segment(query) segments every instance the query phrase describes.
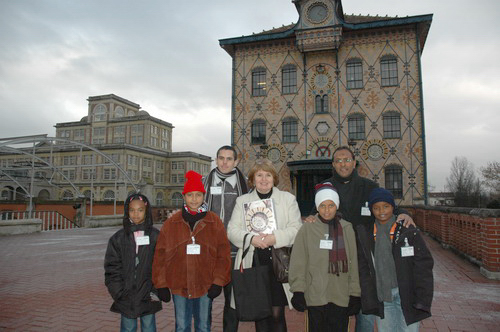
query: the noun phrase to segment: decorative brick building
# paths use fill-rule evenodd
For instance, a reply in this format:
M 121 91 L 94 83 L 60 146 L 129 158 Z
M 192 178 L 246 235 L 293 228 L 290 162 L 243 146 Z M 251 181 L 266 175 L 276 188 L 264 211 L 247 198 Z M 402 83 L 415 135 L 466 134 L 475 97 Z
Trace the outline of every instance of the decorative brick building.
M 232 58 L 232 141 L 242 158 L 240 166 L 246 172 L 257 159 L 264 157 L 272 160 L 279 172 L 281 188 L 295 193 L 304 213 L 312 205 L 314 184 L 331 175 L 332 152 L 339 146 L 349 145 L 355 152 L 360 175 L 372 179 L 393 192 L 400 204 L 424 203 L 426 199 L 426 169 L 424 115 L 420 58 L 432 20 L 432 15 L 404 17 L 352 16 L 343 13 L 341 0 L 292 0 L 299 14 L 298 23 L 256 34 L 219 40 L 220 45 Z

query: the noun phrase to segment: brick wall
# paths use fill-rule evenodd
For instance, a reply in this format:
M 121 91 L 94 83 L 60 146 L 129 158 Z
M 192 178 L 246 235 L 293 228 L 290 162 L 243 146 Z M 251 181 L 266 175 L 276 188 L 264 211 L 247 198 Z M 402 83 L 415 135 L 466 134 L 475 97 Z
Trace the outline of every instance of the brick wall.
M 453 208 L 449 207 L 425 207 L 407 207 L 414 219 L 418 227 L 431 235 L 441 242 L 443 246 L 450 247 L 476 262 L 484 269 L 492 273 L 500 273 L 500 210 L 486 209 Z

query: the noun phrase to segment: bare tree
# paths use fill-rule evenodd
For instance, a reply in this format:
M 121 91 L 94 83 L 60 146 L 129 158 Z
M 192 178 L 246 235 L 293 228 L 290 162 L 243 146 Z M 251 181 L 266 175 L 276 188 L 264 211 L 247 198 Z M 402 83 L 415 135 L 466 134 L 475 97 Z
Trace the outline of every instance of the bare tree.
M 492 198 L 500 198 L 500 162 L 494 161 L 490 161 L 492 162 L 488 162 L 486 167 L 481 167 L 480 169 L 483 180 L 482 182 L 486 188 L 490 191 Z
M 476 177 L 473 164 L 465 157 L 455 157 L 452 162 L 449 178 L 447 178 L 447 189 L 455 195 L 455 205 L 463 207 L 477 207 L 481 205 L 481 199 L 482 191 L 480 182 Z

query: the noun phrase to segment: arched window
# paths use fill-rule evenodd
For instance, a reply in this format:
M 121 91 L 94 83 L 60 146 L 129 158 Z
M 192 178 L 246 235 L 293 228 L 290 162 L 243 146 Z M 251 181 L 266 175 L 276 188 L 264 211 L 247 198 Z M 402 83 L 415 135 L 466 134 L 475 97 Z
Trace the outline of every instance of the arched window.
M 127 116 L 131 117 L 129 116 L 135 116 L 136 115 L 134 111 L 130 110 L 129 109 Z
M 347 88 L 350 89 L 359 89 L 363 87 L 363 73 L 362 62 L 361 60 L 356 58 L 357 59 L 351 59 L 347 61 L 346 68 Z
M 322 95 L 316 95 L 315 100 L 315 112 L 318 113 L 327 113 L 329 112 L 329 108 L 328 95 L 324 94 L 326 95 L 320 96 Z
M 395 198 L 403 198 L 403 186 L 402 171 L 402 167 L 398 165 L 388 165 L 385 169 L 385 188 L 391 192 Z
M 109 190 L 105 191 L 105 192 L 103 196 L 103 200 L 106 201 L 113 201 L 115 197 L 115 194 L 113 190 Z
M 156 205 L 158 206 L 162 206 L 163 204 L 163 194 L 162 192 L 158 192 L 156 196 Z
M 114 117 L 116 118 L 120 118 L 124 117 L 125 113 L 124 109 L 122 108 L 124 107 L 118 106 L 115 109 L 115 113 Z
M 297 91 L 297 70 L 295 65 L 288 64 L 283 67 L 282 72 L 282 93 L 285 94 L 289 94 L 296 93 Z
M 38 198 L 43 200 L 47 200 L 50 199 L 50 194 L 48 190 L 44 189 L 42 189 L 38 194 Z
M 381 58 L 380 62 L 381 70 L 380 75 L 381 73 L 381 86 L 394 86 L 398 85 L 398 79 L 397 58 L 393 55 L 386 55 Z
M 359 114 L 353 114 L 348 117 L 348 135 L 349 139 L 358 140 L 363 140 L 365 137 L 365 120 L 363 115 Z
M 63 200 L 72 200 L 73 198 L 73 194 L 70 190 L 66 190 L 63 192 L 62 199 Z
M 282 125 L 282 139 L 283 143 L 293 143 L 297 142 L 298 138 L 298 124 L 297 119 L 293 118 L 287 118 L 283 120 Z
M 102 121 L 106 121 L 106 115 L 107 109 L 105 105 L 103 104 L 98 104 L 94 109 L 94 120 L 95 122 Z
M 90 199 L 92 194 L 91 190 L 85 190 L 83 193 L 84 196 L 88 199 Z
M 260 119 L 253 121 L 251 127 L 251 143 L 254 144 L 265 144 L 266 140 L 266 125 L 264 120 Z
M 265 96 L 266 94 L 266 70 L 263 68 L 257 68 L 252 71 L 252 96 Z
M 178 207 L 182 206 L 183 202 L 183 197 L 181 193 L 177 192 L 176 192 L 174 193 L 173 194 L 171 198 L 172 204 L 172 205 Z
M 401 126 L 400 113 L 399 113 L 395 111 L 390 111 L 383 114 L 383 126 L 384 138 L 401 138 Z
M 4 200 L 10 200 L 12 199 L 11 190 L 7 189 L 3 189 L 5 190 L 2 190 L 1 195 L 1 199 Z

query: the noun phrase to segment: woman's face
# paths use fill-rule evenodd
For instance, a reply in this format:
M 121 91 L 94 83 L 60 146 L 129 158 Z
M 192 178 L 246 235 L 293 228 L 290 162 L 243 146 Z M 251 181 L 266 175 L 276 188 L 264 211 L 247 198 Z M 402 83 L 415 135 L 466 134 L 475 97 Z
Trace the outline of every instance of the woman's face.
M 270 192 L 274 185 L 274 181 L 272 173 L 262 170 L 258 170 L 254 175 L 254 180 L 255 186 L 257 191 L 262 194 L 266 194 Z
M 129 217 L 131 221 L 135 224 L 140 224 L 145 221 L 146 209 L 144 201 L 136 199 L 132 200 L 129 204 Z

